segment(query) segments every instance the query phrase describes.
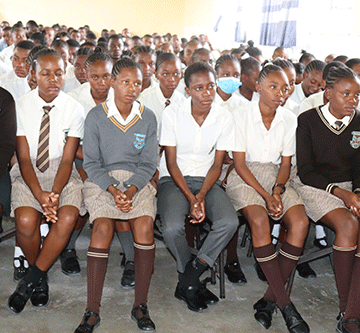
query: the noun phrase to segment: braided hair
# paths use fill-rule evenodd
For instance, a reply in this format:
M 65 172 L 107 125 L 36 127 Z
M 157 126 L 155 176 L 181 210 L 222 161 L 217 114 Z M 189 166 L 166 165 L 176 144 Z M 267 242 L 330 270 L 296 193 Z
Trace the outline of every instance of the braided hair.
M 291 61 L 284 59 L 280 58 L 276 58 L 272 63 L 277 66 L 278 66 L 283 69 L 287 68 L 296 70 L 294 65 Z
M 307 65 L 305 69 L 305 73 L 308 74 L 313 71 L 318 71 L 323 72 L 324 69 L 326 65 L 325 62 L 324 62 L 320 60 L 313 60 Z
M 230 61 L 234 61 L 239 63 L 238 59 L 235 56 L 231 55 L 225 55 L 227 54 L 220 56 L 217 60 L 215 64 L 215 70 L 218 74 L 218 70 L 225 62 Z
M 158 71 L 161 65 L 165 62 L 174 60 L 177 62 L 179 62 L 181 68 L 181 63 L 180 58 L 175 55 L 176 54 L 170 53 L 164 53 L 166 52 L 162 53 L 157 57 L 156 64 L 156 69 L 154 70 Z
M 278 66 L 271 63 L 267 64 L 269 65 L 264 66 L 262 70 L 260 72 L 258 79 L 258 83 L 261 83 L 270 73 L 277 72 L 281 72 L 285 74 L 282 68 Z
M 142 73 L 141 67 L 132 59 L 125 57 L 126 58 L 122 58 L 114 64 L 112 71 L 112 75 L 111 73 L 113 79 L 116 79 L 116 76 L 120 73 L 122 69 L 127 68 L 132 68 L 137 69 Z
M 60 58 L 63 63 L 65 69 L 65 64 L 63 59 L 59 53 L 53 49 L 45 48 L 43 48 L 35 54 L 32 63 L 32 68 L 35 72 L 36 68 L 36 65 L 41 58 L 46 56 L 50 55 Z
M 358 76 L 357 75 L 353 70 L 347 67 L 332 67 L 329 71 L 326 81 L 326 88 L 333 88 L 335 84 L 336 84 L 341 80 L 347 78 L 353 78 L 357 80 L 359 82 Z
M 97 62 L 97 61 L 108 62 L 112 64 L 113 64 L 113 61 L 109 54 L 99 47 L 97 47 L 92 53 L 92 50 L 90 54 L 88 57 L 85 62 L 85 69 L 88 70 L 89 66 Z

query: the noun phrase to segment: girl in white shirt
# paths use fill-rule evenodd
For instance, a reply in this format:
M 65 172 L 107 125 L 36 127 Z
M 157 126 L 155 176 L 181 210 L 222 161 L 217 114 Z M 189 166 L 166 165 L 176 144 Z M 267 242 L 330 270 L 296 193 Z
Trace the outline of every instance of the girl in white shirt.
M 272 64 L 264 67 L 260 73 L 256 87 L 260 97 L 259 102 L 252 103 L 234 114 L 236 126 L 236 148 L 233 153 L 235 169 L 230 173 L 226 190 L 236 210 L 240 210 L 250 224 L 255 255 L 269 283 L 269 287 L 265 295 L 254 305 L 255 313 L 255 318 L 264 328 L 269 328 L 271 324 L 272 314 L 276 305 L 280 308 L 287 325 L 289 332 L 309 332 L 309 328 L 288 297 L 284 285 L 301 254 L 308 229 L 309 224 L 301 198 L 287 183 L 290 175 L 291 159 L 295 152 L 295 141 L 296 119 L 295 115 L 280 106 L 283 102 L 289 86 L 287 76 L 281 68 Z M 275 248 L 271 242 L 269 218 L 268 214 L 274 219 L 282 219 L 288 230 L 287 238 L 281 248 L 278 259 Z

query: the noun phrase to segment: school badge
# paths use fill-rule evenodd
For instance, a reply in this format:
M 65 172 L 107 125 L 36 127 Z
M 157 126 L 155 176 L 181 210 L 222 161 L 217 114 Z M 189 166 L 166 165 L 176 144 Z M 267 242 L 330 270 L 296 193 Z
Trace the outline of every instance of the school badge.
M 360 131 L 354 131 L 350 134 L 354 135 L 352 136 L 352 140 L 350 142 L 351 147 L 355 149 L 356 149 L 360 147 Z
M 143 148 L 143 147 L 145 144 L 145 140 L 146 136 L 145 134 L 141 134 L 135 133 L 134 136 L 135 134 L 135 139 L 134 144 L 135 148 L 139 149 Z

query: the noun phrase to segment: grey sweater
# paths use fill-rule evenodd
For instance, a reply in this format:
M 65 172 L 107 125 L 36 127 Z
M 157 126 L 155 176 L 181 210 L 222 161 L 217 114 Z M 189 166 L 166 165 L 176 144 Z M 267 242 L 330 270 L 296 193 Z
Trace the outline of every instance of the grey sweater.
M 125 170 L 134 172 L 134 175 L 124 182 L 125 188 L 135 184 L 139 191 L 143 188 L 152 177 L 156 170 L 157 162 L 157 126 L 156 117 L 150 109 L 144 107 L 141 118 L 137 116 L 126 126 L 122 126 L 113 117 L 108 118 L 106 112 L 107 108 L 105 103 L 98 105 L 90 111 L 86 119 L 83 143 L 83 148 L 84 162 L 83 166 L 90 179 L 105 191 L 111 185 L 119 186 L 119 181 L 108 175 L 109 172 L 115 170 Z

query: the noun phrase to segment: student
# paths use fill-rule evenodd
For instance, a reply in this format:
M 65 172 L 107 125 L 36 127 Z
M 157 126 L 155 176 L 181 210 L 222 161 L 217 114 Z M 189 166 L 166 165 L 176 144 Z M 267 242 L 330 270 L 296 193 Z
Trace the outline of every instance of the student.
M 340 56 L 336 56 L 333 61 L 337 61 L 341 62 L 345 64 L 349 59 L 348 56 L 344 55 L 338 55 Z
M 45 27 L 44 29 L 45 33 L 45 35 L 47 42 L 47 47 L 50 47 L 55 37 L 55 30 L 53 28 L 49 27 Z
M 153 39 L 151 35 L 147 34 L 143 36 L 142 40 L 142 44 L 143 46 L 147 46 L 152 47 L 153 43 Z
M 115 230 L 122 224 L 129 224 L 134 235 L 135 259 L 135 300 L 131 313 L 132 319 L 136 321 L 140 330 L 150 332 L 155 330 L 155 326 L 149 316 L 147 308 L 147 296 L 154 263 L 155 249 L 153 230 L 153 223 L 155 216 L 154 204 L 156 191 L 149 182 L 156 170 L 156 152 L 157 148 L 156 131 L 157 126 L 154 114 L 136 100 L 141 91 L 142 75 L 139 65 L 129 58 L 123 58 L 113 66 L 111 84 L 114 89 L 114 99 L 99 105 L 90 111 L 86 120 L 83 148 L 84 152 L 84 168 L 89 177 L 85 182 L 84 193 L 85 202 L 90 214 L 90 221 L 93 225 L 92 235 L 88 255 L 88 300 L 85 314 L 81 323 L 75 332 L 91 332 L 100 323 L 99 310 L 109 251 L 109 247 Z
M 113 60 L 114 63 L 120 60 L 124 46 L 123 43 L 121 36 L 117 34 L 114 34 L 109 37 L 108 48 L 108 50 L 109 54 Z
M 174 297 L 185 301 L 190 310 L 200 312 L 210 304 L 218 303 L 218 298 L 207 289 L 205 285 L 200 284 L 200 277 L 207 268 L 212 266 L 221 251 L 233 236 L 238 225 L 237 215 L 224 191 L 220 187 L 219 179 L 223 159 L 227 150 L 232 150 L 234 134 L 233 129 L 233 119 L 230 113 L 213 102 L 216 94 L 216 74 L 213 68 L 202 62 L 190 65 L 185 72 L 186 91 L 191 96 L 183 104 L 171 105 L 163 113 L 160 145 L 165 147 L 165 154 L 161 157 L 160 168 L 160 176 L 158 196 L 158 210 L 162 224 L 162 231 L 165 242 L 176 259 L 179 278 Z M 191 257 L 185 234 L 185 219 L 187 215 L 190 223 L 201 223 L 207 215 L 212 223 L 212 227 L 195 259 Z
M 301 84 L 304 78 L 304 73 L 306 66 L 302 63 L 298 62 L 300 63 L 295 63 L 294 65 L 296 72 L 296 82 L 295 80 L 296 85 Z
M 184 48 L 184 59 L 186 66 L 188 66 L 192 64 L 191 60 L 193 54 L 196 49 L 200 48 L 200 44 L 198 40 L 192 40 L 186 44 Z
M 155 71 L 156 65 L 156 54 L 154 50 L 149 47 L 141 46 L 137 46 L 133 51 L 132 59 L 137 63 L 138 63 L 141 69 L 143 74 L 142 91 L 146 89 L 150 88 L 158 84 L 154 80 L 153 75 Z
M 12 186 L 12 207 L 15 213 L 17 239 L 31 267 L 26 275 L 19 283 L 15 291 L 8 300 L 8 307 L 15 313 L 21 313 L 30 297 L 33 306 L 40 307 L 46 306 L 49 302 L 47 272 L 66 244 L 74 227 L 81 203 L 82 198 L 81 194 L 82 184 L 81 180 L 73 165 L 76 150 L 83 132 L 83 110 L 81 105 L 60 90 L 64 81 L 65 65 L 60 55 L 54 50 L 45 49 L 38 52 L 33 69 L 38 84 L 38 88 L 30 92 L 17 101 L 17 155 L 18 161 L 11 170 Z M 39 227 L 43 213 L 48 221 L 54 222 L 40 249 L 41 240 Z
M 212 67 L 214 68 L 215 64 L 215 61 L 213 56 L 211 52 L 207 49 L 203 48 L 200 48 L 195 50 L 191 58 L 191 63 L 194 63 L 202 61 L 208 64 Z
M 173 50 L 173 49 L 170 43 L 163 43 L 159 48 L 158 50 L 166 53 L 174 53 Z
M 139 101 L 142 103 L 154 112 L 157 119 L 158 129 L 158 139 L 160 135 L 161 121 L 163 112 L 168 105 L 181 104 L 186 98 L 176 90 L 181 78 L 181 62 L 177 55 L 164 53 L 158 57 L 156 61 L 155 76 L 159 82 L 159 85 L 154 85 L 150 88 L 146 89 L 140 96 Z
M 318 60 L 312 60 L 306 67 L 304 73 L 304 78 L 301 84 L 296 85 L 294 91 L 290 97 L 295 103 L 300 104 L 303 100 L 311 95 L 320 91 L 324 87 L 324 82 L 322 78 L 322 74 L 325 66 L 325 62 Z
M 262 53 L 262 52 L 259 48 L 251 46 L 246 49 L 246 52 L 252 57 L 259 61 L 260 64 L 262 64 L 264 60 Z
M 305 68 L 311 61 L 316 60 L 315 56 L 309 53 L 308 53 L 304 50 L 302 50 L 302 54 L 300 58 L 299 59 L 299 63 L 300 63 L 304 64 Z
M 358 76 L 360 79 L 360 58 L 351 58 L 353 59 L 349 59 L 345 64 L 345 65 L 353 70 Z
M 69 61 L 73 66 L 74 62 L 74 57 L 75 53 L 79 50 L 80 46 L 80 42 L 79 44 L 76 40 L 70 39 L 67 42 L 67 43 L 69 46 Z
M 174 54 L 178 56 L 179 56 L 179 52 L 181 51 L 181 41 L 178 35 L 175 34 L 174 36 L 173 34 L 170 40 L 170 44 L 172 45 Z
M 3 76 L 0 79 L 1 86 L 10 92 L 15 100 L 16 100 L 25 94 L 30 91 L 30 86 L 28 85 L 27 78 L 30 68 L 30 64 L 26 61 L 30 52 L 35 46 L 34 42 L 28 41 L 22 41 L 17 44 L 14 50 L 14 54 L 12 58 L 12 67 L 13 69 Z
M 288 58 L 288 54 L 286 52 L 284 47 L 276 47 L 273 53 L 272 58 L 274 61 L 277 58 L 279 58 L 287 60 Z
M 87 82 L 87 78 L 85 64 L 87 59 L 93 52 L 91 49 L 87 48 L 80 48 L 76 53 L 74 56 L 74 72 L 76 80 L 77 80 L 81 85 Z
M 26 35 L 28 39 L 30 39 L 34 33 L 40 32 L 38 24 L 33 20 L 29 20 L 26 25 Z
M 359 309 L 360 290 L 359 286 L 360 264 L 359 230 L 360 204 L 359 192 L 360 184 L 360 160 L 359 147 L 360 115 L 357 109 L 360 92 L 360 82 L 355 72 L 347 68 L 332 68 L 327 76 L 325 92 L 326 98 L 330 101 L 326 105 L 309 110 L 301 114 L 298 118 L 298 125 L 296 137 L 297 164 L 299 177 L 294 179 L 293 184 L 303 198 L 308 216 L 315 222 L 320 221 L 335 231 L 336 235 L 333 247 L 333 252 L 335 277 L 340 303 L 340 313 L 337 331 L 342 333 L 359 332 L 359 322 L 360 314 Z
M 280 106 L 283 102 L 289 85 L 287 77 L 283 70 L 277 66 L 270 64 L 264 67 L 260 73 L 256 86 L 260 96 L 259 102 L 253 102 L 238 110 L 234 115 L 236 127 L 236 147 L 233 153 L 235 169 L 230 173 L 226 190 L 236 210 L 240 210 L 250 224 L 255 256 L 266 277 L 269 284 L 268 290 L 260 300 L 254 304 L 255 318 L 264 328 L 268 329 L 271 324 L 272 314 L 276 306 L 280 309 L 285 320 L 288 329 L 290 333 L 310 332 L 309 328 L 287 295 L 284 285 L 290 274 L 295 267 L 302 251 L 309 224 L 301 198 L 288 184 L 292 157 L 295 153 L 295 140 L 296 116 Z M 280 217 L 287 227 L 288 231 L 286 240 L 282 245 L 278 258 L 274 246 L 271 242 L 269 216 L 278 221 Z
M 9 66 L 11 66 L 11 58 L 14 52 L 15 47 L 17 44 L 19 42 L 27 39 L 25 30 L 22 27 L 14 26 L 11 31 L 11 36 L 12 44 L 0 52 L 0 60 L 4 62 Z
M 47 46 L 47 42 L 44 34 L 40 32 L 36 32 L 34 33 L 33 33 L 30 39 L 31 40 L 35 43 L 36 46 L 40 46 L 40 45 L 45 47 Z

